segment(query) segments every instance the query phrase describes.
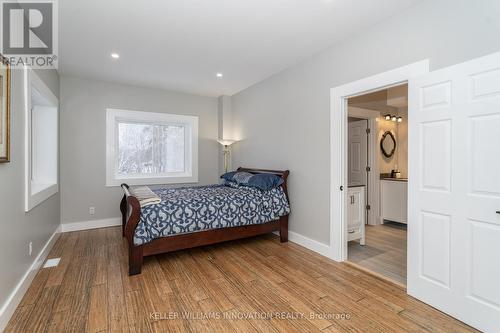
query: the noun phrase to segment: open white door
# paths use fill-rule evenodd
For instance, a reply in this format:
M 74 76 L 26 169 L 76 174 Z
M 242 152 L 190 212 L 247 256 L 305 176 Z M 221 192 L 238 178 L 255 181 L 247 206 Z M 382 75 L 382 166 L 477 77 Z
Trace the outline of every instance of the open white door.
M 367 160 L 367 136 L 368 120 L 359 120 L 355 121 L 349 122 L 348 127 L 348 180 L 349 184 L 363 185 L 367 185 L 367 171 L 366 169 L 368 165 Z
M 409 186 L 408 293 L 413 296 L 485 332 L 498 332 L 500 328 L 500 121 L 500 53 L 436 71 L 409 81 Z

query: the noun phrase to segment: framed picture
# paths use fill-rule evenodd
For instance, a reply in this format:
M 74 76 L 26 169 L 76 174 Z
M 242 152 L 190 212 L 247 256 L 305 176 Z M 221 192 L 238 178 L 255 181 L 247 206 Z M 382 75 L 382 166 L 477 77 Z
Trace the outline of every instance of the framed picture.
M 10 162 L 10 73 L 10 66 L 6 58 L 0 55 L 0 163 Z

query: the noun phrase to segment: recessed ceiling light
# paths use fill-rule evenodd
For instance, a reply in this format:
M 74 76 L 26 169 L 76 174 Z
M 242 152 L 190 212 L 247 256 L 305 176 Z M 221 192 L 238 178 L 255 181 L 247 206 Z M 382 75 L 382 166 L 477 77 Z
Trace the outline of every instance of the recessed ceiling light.
M 114 59 L 119 59 L 120 55 L 117 53 L 111 53 L 111 57 Z
M 216 76 L 218 78 L 222 78 L 223 76 L 223 74 L 221 73 L 217 73 Z

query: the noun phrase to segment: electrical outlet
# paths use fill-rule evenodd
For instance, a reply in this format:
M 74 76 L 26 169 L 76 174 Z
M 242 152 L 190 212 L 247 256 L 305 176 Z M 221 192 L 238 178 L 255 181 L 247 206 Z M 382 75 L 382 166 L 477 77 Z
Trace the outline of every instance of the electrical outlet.
M 95 207 L 89 207 L 89 213 L 90 215 L 94 215 L 95 213 Z
M 32 254 L 32 242 L 30 242 L 29 245 L 29 256 L 33 255 Z

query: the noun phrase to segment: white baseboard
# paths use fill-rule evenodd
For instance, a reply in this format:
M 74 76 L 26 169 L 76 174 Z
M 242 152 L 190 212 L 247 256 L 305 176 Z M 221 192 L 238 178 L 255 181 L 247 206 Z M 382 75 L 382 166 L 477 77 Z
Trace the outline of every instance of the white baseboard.
M 289 231 L 288 234 L 289 240 L 317 253 L 323 256 L 328 257 L 329 257 L 330 251 L 330 246 L 326 244 L 317 241 L 294 232 Z
M 330 252 L 330 246 L 299 234 L 288 230 L 288 237 L 289 241 L 293 242 L 315 252 L 321 255 L 329 258 Z M 279 235 L 279 232 L 275 232 L 275 234 Z
M 100 228 L 116 226 L 122 225 L 122 220 L 120 216 L 116 218 L 112 218 L 97 220 L 86 221 L 69 223 L 65 223 L 61 224 L 62 232 L 67 232 L 84 230 Z
M 30 267 L 23 276 L 3 305 L 0 310 L 0 332 L 2 332 L 6 327 L 10 319 L 32 282 L 39 268 L 41 267 L 58 238 L 58 235 L 61 230 L 61 226 L 59 225 L 44 246 Z
M 112 218 L 97 220 L 78 222 L 71 223 L 61 224 L 62 232 L 67 232 L 84 230 L 108 227 L 117 226 L 121 226 L 122 222 L 121 217 Z M 289 241 L 296 243 L 319 254 L 329 258 L 330 249 L 329 245 L 325 244 L 309 238 L 297 233 L 288 230 Z M 279 235 L 279 232 L 275 232 L 275 234 Z

